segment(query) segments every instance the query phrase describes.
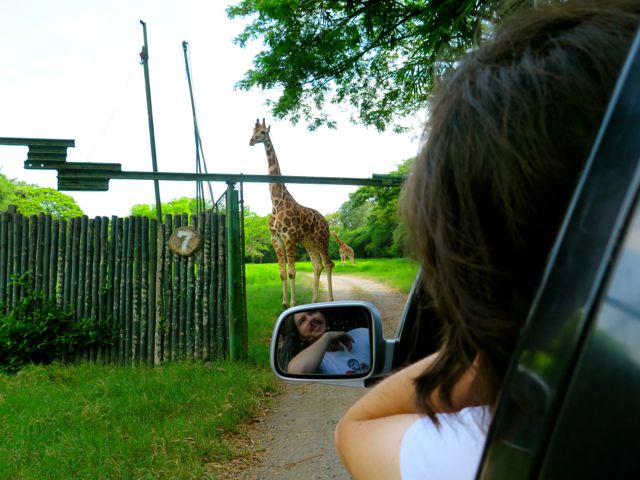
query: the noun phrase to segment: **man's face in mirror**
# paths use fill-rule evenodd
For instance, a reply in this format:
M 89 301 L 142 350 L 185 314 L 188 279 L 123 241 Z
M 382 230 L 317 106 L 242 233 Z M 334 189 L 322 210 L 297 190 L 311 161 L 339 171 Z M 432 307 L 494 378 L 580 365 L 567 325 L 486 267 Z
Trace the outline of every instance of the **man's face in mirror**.
M 314 341 L 323 335 L 327 330 L 327 322 L 323 313 L 318 310 L 313 310 L 309 311 L 305 311 L 294 314 L 294 323 L 301 337 L 308 341 Z

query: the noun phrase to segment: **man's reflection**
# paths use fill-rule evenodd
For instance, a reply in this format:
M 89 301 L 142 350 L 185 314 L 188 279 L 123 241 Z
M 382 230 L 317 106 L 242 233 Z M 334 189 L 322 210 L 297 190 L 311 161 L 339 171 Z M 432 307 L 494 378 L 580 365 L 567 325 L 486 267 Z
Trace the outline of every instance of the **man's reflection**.
M 319 310 L 307 310 L 290 315 L 284 320 L 280 333 L 280 341 L 278 358 L 280 367 L 289 373 L 298 374 L 349 375 L 368 373 L 370 366 L 370 350 L 369 329 L 362 327 L 358 327 L 347 330 L 337 329 L 336 325 L 344 326 L 354 322 L 337 321 L 331 317 L 330 313 Z

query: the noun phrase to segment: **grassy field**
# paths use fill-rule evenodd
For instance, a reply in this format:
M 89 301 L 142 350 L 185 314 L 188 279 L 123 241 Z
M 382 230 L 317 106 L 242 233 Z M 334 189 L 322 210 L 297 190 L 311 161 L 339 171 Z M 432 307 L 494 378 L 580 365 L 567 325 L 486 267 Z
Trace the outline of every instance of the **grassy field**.
M 176 363 L 154 368 L 101 366 L 89 364 L 65 366 L 31 366 L 13 376 L 0 374 L 0 479 L 167 479 L 216 478 L 210 466 L 242 453 L 234 450 L 228 436 L 268 403 L 277 391 L 277 386 L 268 364 L 268 345 L 274 321 L 281 311 L 281 287 L 276 264 L 252 265 L 246 266 L 249 327 L 249 360 L 243 363 L 215 362 L 209 365 L 198 363 Z M 354 267 L 336 265 L 335 272 L 377 278 L 405 291 L 409 290 L 416 268 L 412 262 L 396 260 L 362 260 Z M 296 283 L 299 303 L 309 302 L 311 298 L 311 279 L 300 277 Z M 304 262 L 296 265 L 300 271 L 311 271 L 311 264 Z
M 335 260 L 334 273 L 339 274 L 360 275 L 383 282 L 408 294 L 418 270 L 418 266 L 416 262 L 408 259 L 400 258 L 392 258 L 390 259 L 356 259 L 356 265 L 347 264 L 346 266 L 342 266 L 340 262 Z M 311 262 L 303 262 L 295 264 L 298 271 L 313 272 Z

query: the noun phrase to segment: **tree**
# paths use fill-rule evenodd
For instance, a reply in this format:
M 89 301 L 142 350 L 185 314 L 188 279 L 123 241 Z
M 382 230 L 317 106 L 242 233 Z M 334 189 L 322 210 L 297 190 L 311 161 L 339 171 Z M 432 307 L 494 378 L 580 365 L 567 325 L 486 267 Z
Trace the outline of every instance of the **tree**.
M 267 254 L 272 250 L 271 235 L 268 226 L 268 216 L 262 217 L 245 206 L 244 211 L 245 256 L 248 257 L 255 263 L 257 259 L 261 261 L 265 260 L 265 253 Z M 269 257 L 273 257 L 273 255 L 266 255 Z
M 8 179 L 4 175 L 0 174 L 0 211 L 5 211 L 9 205 L 16 205 L 17 211 L 23 215 L 28 216 L 41 213 L 48 214 L 57 219 L 66 219 L 84 215 L 83 211 L 77 204 L 74 198 L 68 195 L 51 188 L 41 187 L 23 182 Z
M 163 215 L 168 214 L 174 215 L 183 213 L 196 214 L 197 210 L 196 198 L 182 197 L 181 198 L 173 199 L 167 203 L 162 203 L 161 206 Z M 156 219 L 156 206 L 154 202 L 153 204 L 137 204 L 131 207 L 130 212 L 130 216 L 145 216 L 151 219 Z M 204 206 L 200 205 L 201 209 L 206 210 L 211 209 L 211 205 L 209 201 L 206 201 Z
M 362 186 L 349 195 L 349 200 L 342 205 L 338 213 L 339 234 L 343 240 L 351 246 L 358 257 L 395 257 L 403 255 L 406 235 L 404 226 L 400 223 L 397 210 L 401 186 L 374 187 L 368 186 Z M 399 165 L 397 169 L 389 174 L 396 175 L 406 175 L 413 160 L 409 159 Z
M 251 20 L 233 42 L 244 48 L 251 41 L 261 41 L 265 48 L 254 57 L 253 66 L 237 84 L 240 89 L 247 90 L 258 87 L 264 90 L 279 89 L 279 99 L 268 101 L 276 118 L 287 118 L 296 124 L 302 117 L 312 130 L 321 125 L 335 127 L 335 123 L 323 109 L 326 104 L 348 104 L 357 111 L 357 121 L 384 131 L 389 125 L 398 131 L 404 130 L 400 119 L 413 116 L 424 107 L 436 76 L 446 71 L 463 52 L 472 46 L 474 38 L 491 29 L 490 24 L 509 9 L 496 13 L 498 0 L 308 0 L 287 1 L 243 0 L 226 9 L 230 19 L 247 17 Z M 527 0 L 509 0 L 506 4 L 515 6 Z

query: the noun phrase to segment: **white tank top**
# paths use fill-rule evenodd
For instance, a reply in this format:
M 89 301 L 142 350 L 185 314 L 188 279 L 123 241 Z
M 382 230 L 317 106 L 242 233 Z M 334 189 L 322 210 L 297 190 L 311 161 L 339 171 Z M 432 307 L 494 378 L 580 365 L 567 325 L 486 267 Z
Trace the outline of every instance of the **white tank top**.
M 490 415 L 486 407 L 472 407 L 453 414 L 437 414 L 440 424 L 439 430 L 427 416 L 415 421 L 404 434 L 400 448 L 400 467 L 402 480 L 448 480 L 474 480 L 479 466 L 490 421 Z

